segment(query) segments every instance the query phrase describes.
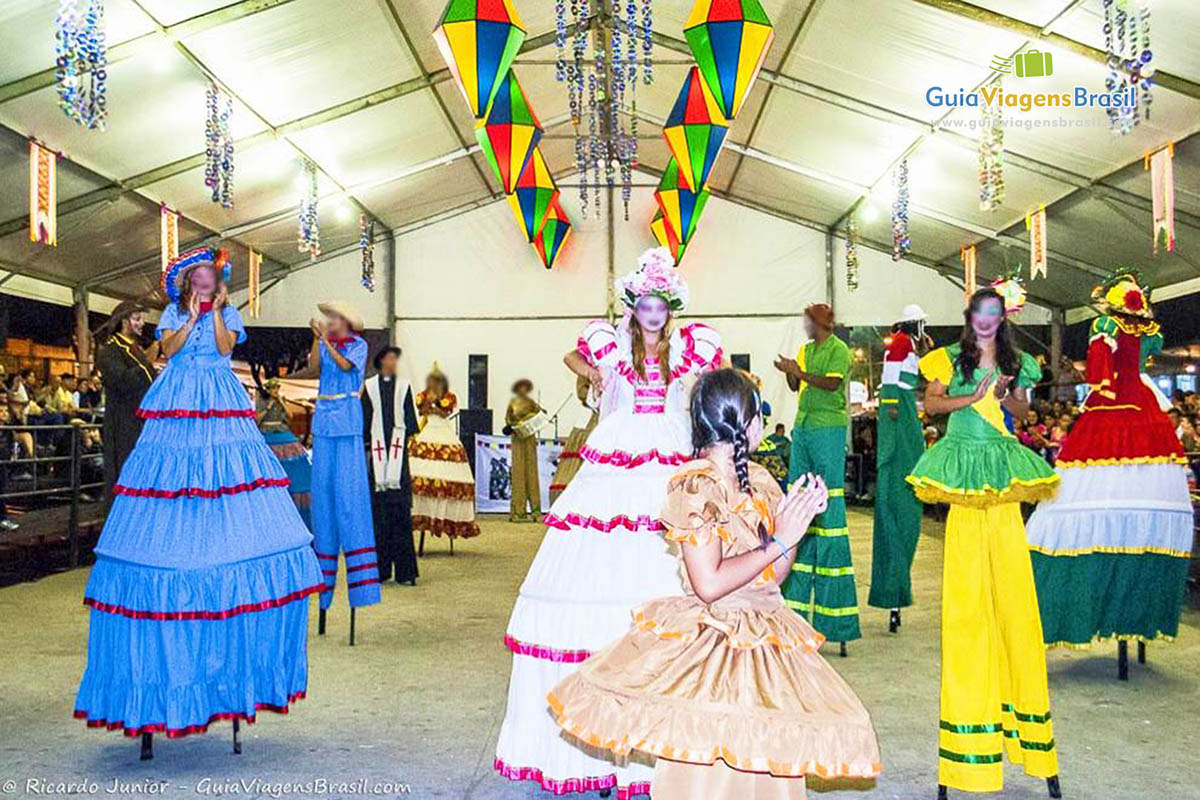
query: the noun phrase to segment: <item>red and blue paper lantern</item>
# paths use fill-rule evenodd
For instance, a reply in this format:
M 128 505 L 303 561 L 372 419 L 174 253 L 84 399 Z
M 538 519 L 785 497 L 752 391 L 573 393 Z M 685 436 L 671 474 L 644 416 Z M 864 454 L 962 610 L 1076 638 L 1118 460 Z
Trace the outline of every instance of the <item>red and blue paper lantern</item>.
M 526 31 L 510 0 L 450 0 L 432 35 L 455 80 L 463 94 L 474 118 L 483 119 L 501 84 L 526 37 Z
M 728 124 L 712 93 L 703 79 L 698 67 L 692 66 L 663 128 L 663 135 L 679 167 L 681 179 L 688 188 L 698 192 L 705 187 L 728 131 Z
M 742 106 L 761 67 L 774 36 L 773 28 L 759 0 L 697 0 L 684 26 L 684 33 L 706 83 L 727 120 L 735 119 Z
M 542 229 L 550 209 L 557 201 L 559 191 L 542 155 L 540 149 L 535 147 L 525 167 L 517 181 L 514 191 L 506 196 L 511 207 L 526 236 L 527 242 L 533 243 Z
M 709 191 L 692 192 L 683 181 L 677 162 L 672 157 L 661 178 L 655 196 L 666 224 L 676 235 L 682 246 L 689 243 L 695 231 L 699 219 L 709 198 Z
M 533 245 L 547 270 L 551 268 L 571 232 L 571 224 L 556 197 L 548 210 L 542 229 L 534 240 Z
M 543 134 L 543 129 L 531 108 L 514 72 L 511 68 L 505 76 L 494 99 L 485 119 L 476 126 L 475 133 L 482 150 L 492 167 L 506 194 L 510 194 L 515 190 L 517 181 L 524 169 Z

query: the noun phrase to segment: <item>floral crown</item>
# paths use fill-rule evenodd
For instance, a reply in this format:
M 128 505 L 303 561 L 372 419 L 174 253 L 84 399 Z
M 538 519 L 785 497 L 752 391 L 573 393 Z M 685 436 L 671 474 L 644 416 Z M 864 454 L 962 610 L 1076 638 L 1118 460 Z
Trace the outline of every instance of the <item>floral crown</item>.
M 663 300 L 671 311 L 676 312 L 683 310 L 688 303 L 689 293 L 687 285 L 674 269 L 674 260 L 666 246 L 646 250 L 639 259 L 639 268 L 616 280 L 616 289 L 623 302 L 631 309 L 635 308 L 639 300 L 648 296 L 654 296 Z
M 228 283 L 231 277 L 231 266 L 227 250 L 204 247 L 183 253 L 169 264 L 161 279 L 161 286 L 171 302 L 178 302 L 180 295 L 179 279 L 185 271 L 194 266 L 207 265 L 220 273 L 223 282 Z
M 1026 294 L 1024 286 L 1019 276 L 1015 274 L 998 278 L 990 284 L 990 288 L 1000 295 L 1004 303 L 1006 316 L 1010 316 L 1022 310 L 1026 303 Z
M 1093 289 L 1092 298 L 1110 312 L 1153 319 L 1153 311 L 1150 304 L 1151 289 L 1147 285 L 1141 272 L 1135 269 L 1120 268 L 1115 271 L 1102 283 Z

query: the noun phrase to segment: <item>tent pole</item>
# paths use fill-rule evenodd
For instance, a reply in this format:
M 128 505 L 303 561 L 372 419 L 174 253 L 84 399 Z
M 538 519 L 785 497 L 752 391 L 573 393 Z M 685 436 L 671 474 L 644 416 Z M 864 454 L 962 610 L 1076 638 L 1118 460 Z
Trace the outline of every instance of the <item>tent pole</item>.
M 91 337 L 88 313 L 88 292 L 87 287 L 82 285 L 74 288 L 75 348 L 79 374 L 83 376 L 90 375 L 92 363 L 91 354 Z
M 387 295 L 388 340 L 390 345 L 395 346 L 398 338 L 396 330 L 397 284 L 397 261 L 396 252 L 398 245 L 398 239 L 395 235 L 388 238 L 387 281 L 386 279 Z

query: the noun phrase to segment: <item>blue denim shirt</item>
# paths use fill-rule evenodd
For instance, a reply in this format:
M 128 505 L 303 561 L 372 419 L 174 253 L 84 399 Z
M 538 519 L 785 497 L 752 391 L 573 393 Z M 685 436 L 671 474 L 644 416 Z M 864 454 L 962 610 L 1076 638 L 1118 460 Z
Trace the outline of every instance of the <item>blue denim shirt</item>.
M 313 434 L 319 436 L 363 436 L 363 421 L 360 395 L 364 380 L 368 346 L 362 337 L 354 335 L 337 347 L 339 353 L 353 364 L 352 370 L 343 370 L 337 365 L 324 342 L 320 343 L 320 378 L 318 392 L 319 396 L 345 395 L 341 398 L 330 400 L 318 399 L 313 421 Z

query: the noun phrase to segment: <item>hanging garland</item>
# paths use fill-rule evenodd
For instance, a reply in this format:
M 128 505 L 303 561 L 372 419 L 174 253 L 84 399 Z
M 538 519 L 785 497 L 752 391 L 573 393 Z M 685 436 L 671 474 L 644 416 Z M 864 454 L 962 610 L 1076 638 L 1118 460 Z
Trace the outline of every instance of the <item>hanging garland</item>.
M 1137 91 L 1137 101 L 1107 108 L 1110 133 L 1126 136 L 1143 118 L 1149 120 L 1154 70 L 1150 65 L 1153 56 L 1150 35 L 1150 9 L 1130 0 L 1103 0 L 1104 12 L 1103 32 L 1105 37 L 1108 73 L 1105 84 L 1110 92 Z
M 59 9 L 55 22 L 57 91 L 61 108 L 66 115 L 88 130 L 104 130 L 107 122 L 106 90 L 107 86 L 107 50 L 104 26 L 104 0 L 60 0 Z
M 306 160 L 304 164 L 305 179 L 305 192 L 300 202 L 299 217 L 299 229 L 298 252 L 308 253 L 311 260 L 315 260 L 321 253 L 320 245 L 318 215 L 318 180 L 315 164 Z
M 233 207 L 233 165 L 234 143 L 229 129 L 233 111 L 232 98 L 219 89 L 216 84 L 210 82 L 207 93 L 206 150 L 205 185 L 211 190 L 211 200 L 225 208 Z
M 1004 133 L 1001 106 L 997 104 L 983 104 L 981 111 L 981 125 L 982 129 L 978 154 L 980 194 L 980 209 L 984 211 L 992 211 L 997 209 L 1003 204 L 1005 196 L 1005 187 L 1003 171 Z M 997 88 L 1002 84 L 999 79 L 994 84 Z
M 361 283 L 369 292 L 374 292 L 376 288 L 374 254 L 374 221 L 369 221 L 365 214 L 359 214 L 360 234 L 359 245 L 362 261 L 362 268 Z
M 893 174 L 893 180 L 895 195 L 892 210 L 893 260 L 897 261 L 910 252 L 911 242 L 909 231 L 909 175 L 907 159 L 903 159 L 897 167 Z
M 857 242 L 858 236 L 857 225 L 852 215 L 847 220 L 845 235 L 845 256 L 847 288 L 851 291 L 855 291 L 859 286 L 859 263 L 857 251 Z

